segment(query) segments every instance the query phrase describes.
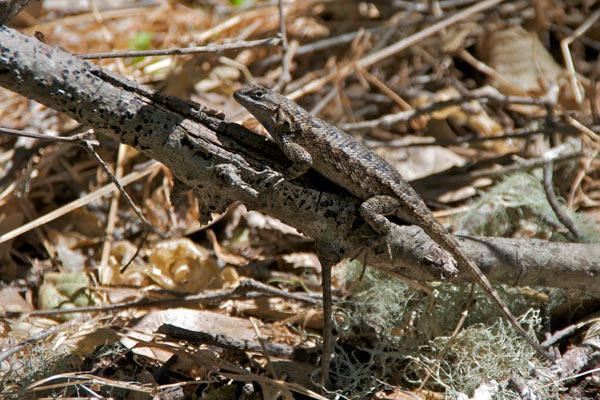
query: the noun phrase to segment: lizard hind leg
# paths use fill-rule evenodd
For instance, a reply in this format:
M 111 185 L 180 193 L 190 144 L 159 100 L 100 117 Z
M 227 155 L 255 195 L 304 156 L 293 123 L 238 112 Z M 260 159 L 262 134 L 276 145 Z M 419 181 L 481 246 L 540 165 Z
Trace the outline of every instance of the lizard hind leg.
M 398 199 L 394 197 L 385 195 L 377 195 L 369 198 L 362 203 L 360 207 L 360 213 L 362 218 L 377 232 L 382 235 L 386 235 L 390 233 L 392 224 L 386 216 L 389 215 L 394 214 L 400 205 L 400 203 Z
M 393 252 L 390 244 L 393 242 L 392 231 L 393 223 L 385 216 L 394 214 L 400 206 L 400 203 L 398 199 L 394 197 L 385 195 L 377 195 L 369 198 L 362 203 L 360 207 L 360 213 L 362 218 L 378 233 L 384 236 L 387 244 L 390 261 L 393 261 Z

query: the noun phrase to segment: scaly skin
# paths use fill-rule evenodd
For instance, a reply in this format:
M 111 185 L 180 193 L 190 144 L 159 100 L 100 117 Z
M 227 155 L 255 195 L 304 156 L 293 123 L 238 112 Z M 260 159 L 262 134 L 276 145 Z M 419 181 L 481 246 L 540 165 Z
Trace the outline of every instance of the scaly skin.
M 478 267 L 463 251 L 455 238 L 436 220 L 422 199 L 404 179 L 396 169 L 375 153 L 341 130 L 314 116 L 284 96 L 259 85 L 237 90 L 233 97 L 260 121 L 293 164 L 287 172 L 289 178 L 298 177 L 311 168 L 364 201 L 360 209 L 362 217 L 380 234 L 388 236 L 390 223 L 384 215 L 394 215 L 405 221 L 419 226 L 436 242 L 454 257 L 460 268 L 466 269 L 497 306 L 500 311 L 524 339 L 544 358 L 551 358 L 533 338 L 527 333 L 501 299 L 487 278 Z

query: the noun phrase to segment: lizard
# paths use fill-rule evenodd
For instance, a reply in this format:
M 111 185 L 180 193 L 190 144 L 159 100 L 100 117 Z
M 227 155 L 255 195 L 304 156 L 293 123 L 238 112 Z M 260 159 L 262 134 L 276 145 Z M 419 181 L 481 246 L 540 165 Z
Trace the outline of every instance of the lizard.
M 391 222 L 386 216 L 393 215 L 406 222 L 421 227 L 426 234 L 454 257 L 460 268 L 469 272 L 475 281 L 493 301 L 501 313 L 516 330 L 541 357 L 552 360 L 551 356 L 528 334 L 502 300 L 487 278 L 471 258 L 466 255 L 455 238 L 436 220 L 424 201 L 411 185 L 405 181 L 400 172 L 381 157 L 347 133 L 313 115 L 285 96 L 259 85 L 254 85 L 234 91 L 234 98 L 262 124 L 282 151 L 292 164 L 283 175 L 288 179 L 299 177 L 311 168 L 363 201 L 359 209 L 361 217 L 378 233 L 389 239 Z M 323 280 L 325 300 L 325 276 Z

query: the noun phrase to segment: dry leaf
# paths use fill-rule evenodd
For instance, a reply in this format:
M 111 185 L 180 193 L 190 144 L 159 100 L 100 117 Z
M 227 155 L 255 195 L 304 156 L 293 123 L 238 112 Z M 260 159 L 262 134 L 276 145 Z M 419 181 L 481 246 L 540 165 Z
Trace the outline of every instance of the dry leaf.
M 225 282 L 221 271 L 214 258 L 207 249 L 185 238 L 162 241 L 156 244 L 152 249 L 149 255 L 149 265 L 146 273 L 149 277 L 163 288 L 191 293 L 197 293 L 209 288 L 222 288 Z
M 21 295 L 17 288 L 6 287 L 1 289 L 0 290 L 0 310 L 3 312 L 11 311 L 12 312 L 27 311 L 31 311 L 32 307 Z
M 551 83 L 555 83 L 565 74 L 563 70 L 545 48 L 535 33 L 531 33 L 519 26 L 513 26 L 491 32 L 482 38 L 479 44 L 481 59 L 497 72 L 498 76 L 490 78 L 490 85 L 495 87 L 503 93 L 509 95 L 525 95 L 542 96 Z
M 465 163 L 464 159 L 452 151 L 439 146 L 430 146 L 422 148 L 415 148 L 411 147 L 386 151 L 384 156 L 386 160 L 396 167 L 408 181 L 414 180 L 447 170 L 453 167 L 461 166 Z
M 225 248 L 221 246 L 217 239 L 217 238 L 211 228 L 206 230 L 207 237 L 213 247 L 216 257 L 220 260 L 228 264 L 239 266 L 244 266 L 248 264 L 249 260 L 245 257 L 234 254 L 229 251 Z
M 291 265 L 293 269 L 300 268 L 308 268 L 313 269 L 320 274 L 321 269 L 321 265 L 319 260 L 315 253 L 303 252 L 296 252 L 288 254 L 282 256 L 283 261 Z
M 183 308 L 175 308 L 175 309 L 155 311 L 150 312 L 134 325 L 128 337 L 124 337 L 120 340 L 127 348 L 134 348 L 139 341 L 144 342 L 153 342 L 155 331 L 165 323 L 179 328 L 196 332 L 203 332 L 214 336 L 221 335 L 226 338 L 250 342 L 256 342 L 256 335 L 251 323 L 246 319 L 238 318 L 207 311 L 195 310 Z M 171 352 L 147 347 L 140 347 L 133 349 L 135 353 L 162 361 L 166 361 L 170 356 Z
M 557 63 L 535 33 L 529 32 L 519 26 L 513 26 L 492 32 L 480 39 L 479 46 L 481 59 L 498 73 L 489 79 L 489 84 L 507 95 L 527 95 L 535 97 L 540 97 L 545 95 L 551 87 L 555 86 L 559 88 L 558 103 L 566 109 L 580 108 L 575 101 L 571 86 L 565 69 Z M 540 110 L 527 106 L 513 106 L 512 109 L 525 113 L 536 112 L 545 113 L 545 110 Z M 589 80 L 584 77 L 577 75 L 578 83 L 582 85 L 585 90 L 589 92 Z
M 111 247 L 111 253 L 108 262 L 108 266 L 99 268 L 98 274 L 100 278 L 100 282 L 104 285 L 114 286 L 123 285 L 141 287 L 148 285 L 151 283 L 145 273 L 147 266 L 141 257 L 137 257 L 132 260 L 138 248 L 130 242 L 125 240 L 114 242 Z M 128 267 L 123 272 L 119 271 L 128 263 Z
M 44 280 L 38 291 L 38 306 L 42 309 L 68 309 L 93 305 L 94 301 L 89 291 L 89 281 L 86 272 L 72 273 L 59 273 L 51 272 L 44 275 Z M 69 320 L 77 317 L 81 314 L 74 313 L 59 315 L 57 318 L 61 320 Z

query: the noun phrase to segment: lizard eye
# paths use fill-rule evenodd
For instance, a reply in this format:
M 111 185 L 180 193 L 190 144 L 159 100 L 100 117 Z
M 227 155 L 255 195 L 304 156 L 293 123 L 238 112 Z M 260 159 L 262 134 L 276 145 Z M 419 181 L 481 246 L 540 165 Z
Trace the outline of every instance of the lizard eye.
M 259 91 L 254 92 L 253 97 L 257 99 L 261 99 L 264 98 L 264 92 L 259 90 Z

